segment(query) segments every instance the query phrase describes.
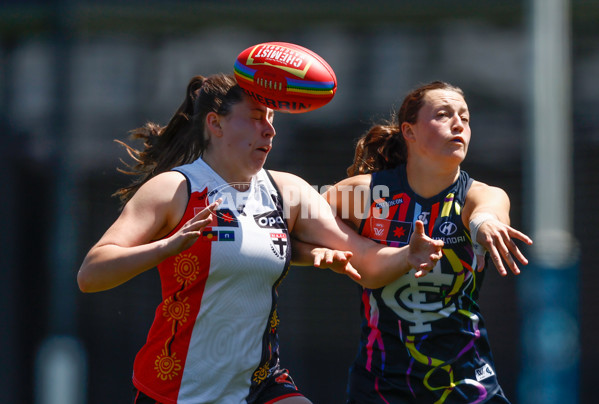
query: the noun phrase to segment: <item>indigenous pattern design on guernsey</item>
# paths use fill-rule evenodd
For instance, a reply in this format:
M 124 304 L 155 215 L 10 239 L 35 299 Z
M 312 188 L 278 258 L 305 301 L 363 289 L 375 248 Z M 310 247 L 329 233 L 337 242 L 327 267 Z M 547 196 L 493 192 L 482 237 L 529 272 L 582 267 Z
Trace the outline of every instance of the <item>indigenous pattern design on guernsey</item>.
M 207 402 L 246 403 L 261 391 L 269 378 L 280 378 L 291 393 L 297 390 L 284 369 L 279 369 L 278 340 L 277 287 L 288 271 L 290 258 L 289 236 L 279 196 L 267 173 L 263 170 L 253 177 L 248 189 L 242 192 L 232 184 L 226 184 L 203 160 L 199 159 L 193 163 L 174 169 L 186 176 L 189 189 L 189 201 L 181 222 L 173 232 L 216 199 L 223 199 L 210 225 L 205 228 L 199 240 L 190 248 L 158 264 L 162 288 L 162 300 L 157 309 L 146 343 L 137 355 L 134 365 L 133 384 L 141 391 L 162 403 L 185 403 L 194 404 Z
M 372 196 L 369 217 L 361 222 L 360 233 L 380 243 L 392 246 L 405 246 L 408 242 L 416 220 L 422 220 L 429 237 L 444 240 L 443 257 L 428 275 L 415 279 L 413 270 L 385 287 L 376 290 L 364 289 L 362 295 L 362 327 L 360 349 L 350 372 L 349 394 L 351 403 L 481 403 L 502 392 L 497 382 L 485 327 L 476 301 L 484 274 L 476 271 L 476 260 L 468 230 L 463 224 L 461 214 L 467 193 L 472 181 L 466 172 L 462 171 L 457 181 L 437 196 L 425 199 L 414 193 L 408 184 L 404 165 L 395 169 L 373 173 L 371 186 Z M 375 189 L 389 189 L 388 195 L 376 195 Z

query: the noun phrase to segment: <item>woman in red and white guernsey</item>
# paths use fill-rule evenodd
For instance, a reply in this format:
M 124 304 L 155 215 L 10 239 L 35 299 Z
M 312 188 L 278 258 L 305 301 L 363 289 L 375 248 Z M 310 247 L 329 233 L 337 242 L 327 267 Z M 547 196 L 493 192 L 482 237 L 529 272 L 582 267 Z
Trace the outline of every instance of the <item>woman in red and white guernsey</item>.
M 362 333 L 358 352 L 349 374 L 348 404 L 463 403 L 507 403 L 497 378 L 484 322 L 477 301 L 484 274 L 486 249 L 500 274 L 507 275 L 506 266 L 515 274 L 520 273 L 516 260 L 526 265 L 527 260 L 515 244 L 515 238 L 531 245 L 531 238 L 509 226 L 509 198 L 503 190 L 474 180 L 459 167 L 466 156 L 471 136 L 469 109 L 461 89 L 444 82 L 433 82 L 415 89 L 406 96 L 396 116 L 389 122 L 374 126 L 358 141 L 353 165 L 348 170 L 349 177 L 328 190 L 326 197 L 338 212 L 349 212 L 344 220 L 359 233 L 384 245 L 402 247 L 409 243 L 417 221 L 422 221 L 429 237 L 444 241 L 443 255 L 433 270 L 423 276 L 414 270 L 381 288 L 363 288 L 361 296 Z M 365 198 L 355 198 L 359 191 Z M 365 212 L 361 217 L 351 212 Z M 353 206 L 356 200 L 363 206 Z
M 134 403 L 273 403 L 292 404 L 311 403 L 298 390 L 288 372 L 279 362 L 278 340 L 277 287 L 285 276 L 291 260 L 291 236 L 303 242 L 294 254 L 300 264 L 314 264 L 348 275 L 366 286 L 375 288 L 387 284 L 415 267 L 423 274 L 432 269 L 441 257 L 442 242 L 426 236 L 421 222 L 410 244 L 403 248 L 387 247 L 358 235 L 334 215 L 328 203 L 305 181 L 289 173 L 265 171 L 263 167 L 275 136 L 272 110 L 248 97 L 237 84 L 232 75 L 219 74 L 207 77 L 195 76 L 188 85 L 184 102 L 165 127 L 150 123 L 132 132 L 133 136 L 144 140 L 145 149 L 137 150 L 124 144 L 137 163 L 129 172 L 137 176 L 131 185 L 118 191 L 124 203 L 122 213 L 86 255 L 78 274 L 78 285 L 83 292 L 95 292 L 113 288 L 156 266 L 160 274 L 162 297 L 146 342 L 136 356 L 133 372 Z M 359 275 L 349 261 L 361 269 Z

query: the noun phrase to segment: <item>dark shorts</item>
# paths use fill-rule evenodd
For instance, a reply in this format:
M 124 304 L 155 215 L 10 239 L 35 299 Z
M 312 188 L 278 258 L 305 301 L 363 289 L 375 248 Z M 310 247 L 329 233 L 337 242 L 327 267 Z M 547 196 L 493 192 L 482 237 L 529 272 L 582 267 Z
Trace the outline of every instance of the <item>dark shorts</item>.
M 398 395 L 394 400 L 384 401 L 380 401 L 376 399 L 367 403 L 379 403 L 377 402 L 392 404 L 417 403 L 422 402 L 410 396 L 405 396 L 401 399 Z M 510 404 L 508 400 L 502 395 L 495 395 L 483 404 Z M 353 400 L 348 400 L 346 404 L 366 404 L 366 402 L 360 402 Z M 448 400 L 446 403 L 448 404 L 452 402 Z
M 383 378 L 379 377 L 361 368 L 353 368 L 349 375 L 348 394 L 348 399 L 346 404 L 416 404 L 437 402 L 441 397 L 437 394 L 431 395 L 431 392 L 424 389 L 416 390 L 413 394 L 408 387 L 399 385 Z M 510 404 L 499 385 L 495 384 L 494 386 L 488 386 L 487 393 L 487 397 L 480 403 L 489 404 Z M 442 401 L 446 404 L 465 403 L 472 402 L 472 397 L 467 397 L 460 392 L 456 390 Z
M 259 390 L 253 393 L 251 398 L 248 401 L 249 404 L 271 404 L 289 397 L 299 396 L 304 397 L 304 395 L 298 390 L 286 369 L 279 369 L 273 376 L 266 379 L 262 384 Z M 161 404 L 160 402 L 151 398 L 142 392 L 134 388 L 133 395 L 133 404 Z
M 135 404 L 160 404 L 159 402 L 147 396 L 147 395 L 140 391 L 135 388 L 133 390 L 133 399 L 132 403 Z

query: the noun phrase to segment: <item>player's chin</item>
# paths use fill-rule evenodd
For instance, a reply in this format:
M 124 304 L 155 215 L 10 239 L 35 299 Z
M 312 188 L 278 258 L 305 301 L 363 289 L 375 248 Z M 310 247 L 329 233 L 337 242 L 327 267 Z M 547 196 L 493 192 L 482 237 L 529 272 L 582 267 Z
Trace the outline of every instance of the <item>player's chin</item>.
M 268 155 L 269 154 L 264 154 L 260 156 L 255 160 L 256 167 L 258 171 L 263 168 L 263 167 L 266 162 Z
M 264 162 L 258 163 L 260 162 L 254 162 L 248 169 L 250 176 L 254 176 L 263 168 L 264 164 Z
M 265 163 L 269 154 L 269 152 L 261 149 L 256 149 L 254 150 L 253 150 L 250 157 L 252 165 L 257 167 L 259 166 L 258 170 L 262 168 L 262 167 Z
M 447 157 L 452 163 L 457 164 L 461 164 L 465 159 L 467 154 L 465 149 L 461 148 L 459 148 L 459 149 L 451 151 Z

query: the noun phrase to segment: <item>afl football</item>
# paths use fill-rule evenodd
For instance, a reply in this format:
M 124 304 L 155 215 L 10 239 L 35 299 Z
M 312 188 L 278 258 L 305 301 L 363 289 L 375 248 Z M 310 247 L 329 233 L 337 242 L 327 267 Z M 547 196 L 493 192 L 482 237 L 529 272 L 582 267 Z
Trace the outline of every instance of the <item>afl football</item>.
M 332 100 L 336 92 L 337 82 L 334 71 L 324 59 L 309 49 L 295 44 L 282 42 L 266 42 L 249 47 L 239 54 L 234 65 L 234 74 L 239 84 L 249 96 L 264 105 L 274 110 L 290 113 L 304 113 L 320 108 Z

